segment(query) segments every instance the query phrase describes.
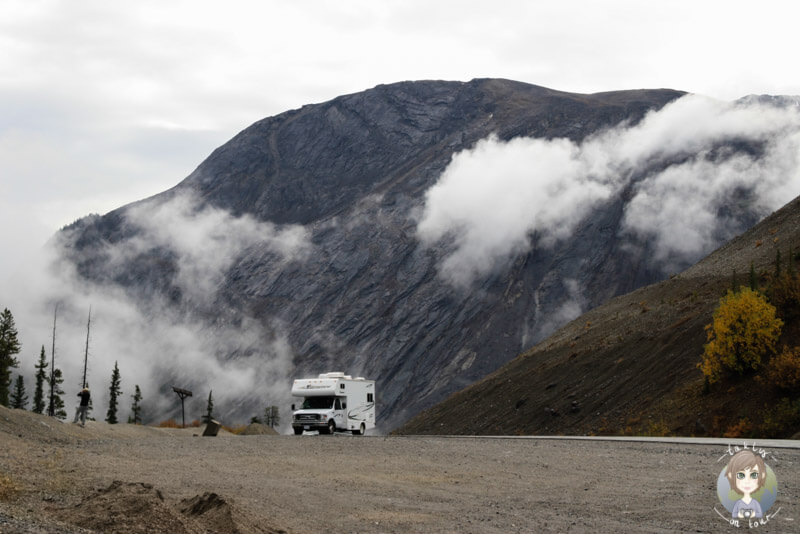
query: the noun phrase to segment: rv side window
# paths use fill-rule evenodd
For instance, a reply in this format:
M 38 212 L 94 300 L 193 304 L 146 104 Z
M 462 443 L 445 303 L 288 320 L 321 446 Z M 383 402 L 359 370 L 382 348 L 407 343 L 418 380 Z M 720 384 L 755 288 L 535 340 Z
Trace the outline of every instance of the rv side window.
M 340 399 L 337 397 L 335 400 L 335 407 L 333 407 L 337 410 L 341 410 L 342 408 Z
M 373 398 L 373 394 L 372 393 L 368 393 L 367 396 L 367 402 L 374 402 Z

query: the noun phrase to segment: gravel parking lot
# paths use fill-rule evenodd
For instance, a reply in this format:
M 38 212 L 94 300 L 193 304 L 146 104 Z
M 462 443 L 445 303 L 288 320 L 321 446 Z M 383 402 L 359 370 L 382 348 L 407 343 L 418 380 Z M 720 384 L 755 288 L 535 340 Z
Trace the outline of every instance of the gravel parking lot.
M 720 532 L 735 529 L 717 511 L 725 512 L 716 495 L 716 478 L 726 462 L 726 446 L 705 444 L 529 439 L 351 436 L 192 436 L 198 429 L 172 431 L 127 425 L 87 424 L 87 428 L 57 423 L 50 428 L 16 427 L 7 420 L 0 426 L 0 472 L 6 481 L 0 484 L 0 532 L 232 532 L 456 532 L 493 533 L 526 532 Z M 775 514 L 759 530 L 769 532 L 800 532 L 800 449 L 765 448 L 768 462 L 779 480 L 778 500 L 768 513 Z

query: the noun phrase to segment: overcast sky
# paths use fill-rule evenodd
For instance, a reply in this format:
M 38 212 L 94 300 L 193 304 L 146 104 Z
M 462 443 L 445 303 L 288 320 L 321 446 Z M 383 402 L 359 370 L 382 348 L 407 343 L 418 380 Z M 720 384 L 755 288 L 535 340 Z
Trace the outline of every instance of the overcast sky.
M 793 1 L 611 0 L 509 1 L 368 0 L 236 1 L 0 0 L 0 307 L 13 310 L 24 346 L 24 373 L 31 375 L 40 344 L 49 342 L 49 308 L 36 300 L 68 292 L 60 278 L 36 275 L 44 262 L 42 246 L 60 227 L 90 213 L 103 213 L 170 188 L 194 170 L 211 151 L 257 120 L 308 104 L 321 102 L 386 83 L 419 79 L 468 80 L 480 77 L 502 77 L 573 92 L 669 87 L 728 101 L 752 93 L 800 95 L 795 36 L 800 5 Z M 143 341 L 155 344 L 145 352 L 155 359 L 164 353 L 195 354 L 184 349 L 197 337 L 186 325 L 164 324 L 167 333 L 152 335 L 148 321 L 126 319 L 137 314 L 112 295 L 71 298 L 74 309 L 61 311 L 59 348 L 69 385 L 75 386 L 74 352 L 83 347 L 84 312 L 92 305 L 102 326 L 93 341 L 95 382 L 110 372 L 112 361 L 119 358 L 129 387 L 135 383 L 146 384 L 146 365 L 139 365 Z M 276 358 L 264 358 L 245 373 L 252 378 L 265 374 L 285 382 L 281 369 L 291 361 L 291 347 L 273 347 Z M 238 378 L 243 369 L 216 361 L 214 345 L 198 339 L 197 360 L 212 366 L 207 374 Z M 275 232 L 275 242 L 295 242 L 297 236 Z M 227 221 L 225 214 L 209 213 L 210 219 Z M 182 343 L 180 351 L 170 349 L 170 343 Z M 246 336 L 259 329 L 243 328 Z M 125 352 L 123 337 L 132 348 Z
M 478 77 L 503 77 L 573 92 L 669 87 L 729 100 L 751 93 L 800 94 L 795 35 L 800 7 L 794 2 L 680 1 L 464 1 L 371 0 L 305 1 L 88 1 L 4 0 L 0 3 L 0 218 L 4 264 L 9 262 L 8 247 L 38 246 L 63 225 L 89 213 L 102 213 L 170 187 L 188 175 L 211 151 L 257 119 L 394 81 L 424 79 L 467 80 Z

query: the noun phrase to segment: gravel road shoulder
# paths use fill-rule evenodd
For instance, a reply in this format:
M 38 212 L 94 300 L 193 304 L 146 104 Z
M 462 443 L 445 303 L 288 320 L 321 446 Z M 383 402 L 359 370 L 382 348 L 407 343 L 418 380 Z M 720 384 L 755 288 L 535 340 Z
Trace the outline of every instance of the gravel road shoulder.
M 724 511 L 716 496 L 716 477 L 725 464 L 726 448 L 719 445 L 601 441 L 559 441 L 539 439 L 455 439 L 439 437 L 241 436 L 194 437 L 190 432 L 164 432 L 153 428 L 89 423 L 85 429 L 13 410 L 1 409 L 0 424 L 0 532 L 157 532 L 454 532 L 497 533 L 520 532 L 720 532 L 733 529 L 714 509 Z M 800 532 L 800 449 L 768 449 L 767 461 L 779 478 L 778 500 L 771 511 L 781 510 L 758 530 L 769 532 Z

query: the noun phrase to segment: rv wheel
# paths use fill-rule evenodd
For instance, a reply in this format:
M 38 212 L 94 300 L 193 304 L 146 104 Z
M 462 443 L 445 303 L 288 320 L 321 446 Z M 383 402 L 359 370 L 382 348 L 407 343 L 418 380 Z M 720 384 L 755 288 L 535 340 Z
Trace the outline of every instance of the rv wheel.
M 352 431 L 353 435 L 364 435 L 365 433 L 365 424 L 363 423 L 362 422 L 359 428 L 360 429 L 355 429 Z
M 298 427 L 293 428 L 295 436 L 296 435 L 300 435 L 303 433 L 303 429 Z
M 328 433 L 332 435 L 333 434 L 334 434 L 336 429 L 335 422 L 332 420 L 330 420 L 328 426 Z

